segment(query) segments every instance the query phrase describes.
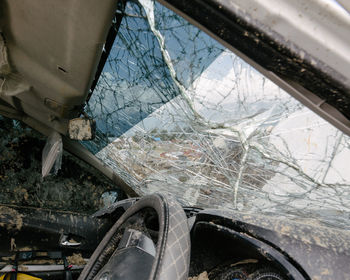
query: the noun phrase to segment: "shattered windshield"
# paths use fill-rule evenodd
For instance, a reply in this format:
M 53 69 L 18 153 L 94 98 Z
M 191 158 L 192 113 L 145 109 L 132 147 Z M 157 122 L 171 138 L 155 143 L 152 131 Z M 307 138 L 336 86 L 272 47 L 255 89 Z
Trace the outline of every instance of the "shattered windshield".
M 349 138 L 305 107 L 229 50 L 182 18 L 158 3 L 148 0 L 127 3 L 124 10 L 124 16 L 112 49 L 88 105 L 87 111 L 97 122 L 97 138 L 92 142 L 84 142 L 85 146 L 110 167 L 141 195 L 157 192 L 171 193 L 184 205 L 238 210 L 253 213 L 267 213 L 299 219 L 314 218 L 320 223 L 349 229 L 350 205 L 349 173 L 350 143 Z

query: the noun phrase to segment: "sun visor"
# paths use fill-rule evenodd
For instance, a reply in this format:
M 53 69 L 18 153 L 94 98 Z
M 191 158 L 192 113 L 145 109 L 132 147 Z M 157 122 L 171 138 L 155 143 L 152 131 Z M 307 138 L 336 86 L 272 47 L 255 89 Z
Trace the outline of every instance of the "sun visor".
M 0 75 L 1 77 L 7 75 L 11 72 L 10 66 L 8 60 L 7 48 L 5 44 L 5 41 L 2 35 L 0 33 Z

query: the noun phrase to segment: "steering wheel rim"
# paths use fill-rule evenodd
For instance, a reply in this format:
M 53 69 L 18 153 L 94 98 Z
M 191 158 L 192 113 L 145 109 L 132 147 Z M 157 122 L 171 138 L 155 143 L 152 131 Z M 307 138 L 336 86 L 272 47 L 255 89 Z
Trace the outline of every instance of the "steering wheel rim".
M 171 197 L 160 194 L 155 194 L 143 197 L 128 209 L 117 221 L 108 232 L 95 250 L 87 264 L 80 275 L 78 280 L 87 280 L 94 279 L 98 272 L 94 270 L 101 255 L 107 247 L 114 235 L 123 225 L 127 220 L 145 208 L 149 208 L 154 209 L 157 214 L 159 227 L 155 258 L 153 262 L 150 274 L 148 279 L 156 280 L 161 279 L 178 280 L 187 279 L 189 270 L 190 244 L 189 229 L 186 216 L 181 206 Z

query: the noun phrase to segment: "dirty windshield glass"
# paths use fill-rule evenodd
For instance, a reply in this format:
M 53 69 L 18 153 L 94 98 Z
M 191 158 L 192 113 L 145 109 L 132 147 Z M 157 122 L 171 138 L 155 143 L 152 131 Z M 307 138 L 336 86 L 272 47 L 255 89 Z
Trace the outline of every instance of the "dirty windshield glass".
M 184 205 L 238 210 L 242 212 L 275 214 L 296 219 L 313 218 L 323 224 L 346 228 L 350 228 L 350 204 L 349 173 L 350 142 L 348 137 L 306 108 L 226 48 L 173 12 L 150 0 L 143 0 L 138 2 L 128 2 L 125 7 L 123 19 L 113 46 L 88 106 L 88 113 L 97 120 L 98 133 L 94 142 L 84 143 L 95 155 L 109 166 L 141 195 L 157 192 L 171 193 Z

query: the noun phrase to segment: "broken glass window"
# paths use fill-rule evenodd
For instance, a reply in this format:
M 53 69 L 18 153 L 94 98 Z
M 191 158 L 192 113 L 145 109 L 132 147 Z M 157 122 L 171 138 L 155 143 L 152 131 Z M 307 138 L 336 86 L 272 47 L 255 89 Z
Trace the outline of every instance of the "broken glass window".
M 127 2 L 122 22 L 112 49 L 87 108 L 89 113 L 97 122 L 97 137 L 92 143 L 83 142 L 95 155 L 112 168 L 141 195 L 156 192 L 172 193 L 183 204 L 214 208 L 234 209 L 244 212 L 267 213 L 292 217 L 296 219 L 313 218 L 321 223 L 350 229 L 350 191 L 349 187 L 350 171 L 347 163 L 350 156 L 350 143 L 349 138 L 302 105 L 226 48 L 179 16 L 154 1 L 143 0 L 138 2 Z

